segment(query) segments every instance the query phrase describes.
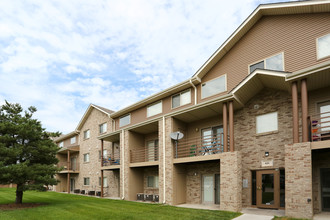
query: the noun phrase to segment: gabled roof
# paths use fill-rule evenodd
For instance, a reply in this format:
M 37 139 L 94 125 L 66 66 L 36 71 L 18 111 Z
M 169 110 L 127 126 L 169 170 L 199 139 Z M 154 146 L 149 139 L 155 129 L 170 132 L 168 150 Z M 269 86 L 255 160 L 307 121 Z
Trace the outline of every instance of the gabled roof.
M 94 104 L 90 104 L 87 109 L 80 121 L 76 129 L 77 132 L 79 132 L 81 128 L 86 121 L 88 117 L 93 109 L 93 108 L 96 109 L 101 112 L 105 114 L 109 117 L 111 116 L 109 115 L 115 111 L 113 111 L 108 109 Z
M 77 131 L 73 131 L 69 133 L 64 135 L 60 135 L 60 136 L 54 139 L 54 142 L 58 143 L 59 142 L 72 137 L 80 133 Z
M 201 82 L 201 78 L 205 76 L 209 70 L 225 56 L 230 50 L 263 16 L 276 15 L 287 15 L 291 14 L 312 13 L 330 12 L 330 0 L 314 0 L 312 1 L 300 1 L 279 3 L 267 4 L 262 4 L 257 7 L 249 16 L 230 36 L 213 54 L 197 71 L 191 78 L 167 89 L 161 91 L 131 105 L 113 113 L 112 115 L 113 119 L 143 106 L 149 104 L 176 92 L 181 91 L 193 84 L 197 85 Z
M 294 14 L 309 13 L 313 13 L 330 12 L 330 0 L 314 0 L 312 1 L 301 1 L 280 3 L 266 4 L 262 4 L 257 7 L 249 16 L 235 31 L 213 54 L 200 68 L 193 76 L 194 77 L 202 78 L 221 58 L 225 56 L 230 50 L 263 16 L 276 15 L 285 15 Z

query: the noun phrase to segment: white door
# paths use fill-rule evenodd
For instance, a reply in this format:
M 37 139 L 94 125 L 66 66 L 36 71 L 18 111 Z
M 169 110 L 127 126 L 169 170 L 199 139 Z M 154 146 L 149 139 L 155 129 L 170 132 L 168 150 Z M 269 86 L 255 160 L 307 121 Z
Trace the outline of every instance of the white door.
M 202 178 L 202 192 L 203 204 L 214 204 L 214 175 L 203 175 Z
M 70 181 L 70 191 L 73 192 L 75 188 L 75 179 L 71 178 Z
M 321 117 L 320 121 L 321 123 L 321 129 L 322 133 L 326 131 L 330 131 L 330 101 L 326 101 L 328 102 L 319 103 L 318 105 L 319 109 L 319 113 L 321 114 L 320 118 Z
M 71 160 L 71 169 L 69 169 L 75 171 L 76 169 L 76 157 L 72 157 Z

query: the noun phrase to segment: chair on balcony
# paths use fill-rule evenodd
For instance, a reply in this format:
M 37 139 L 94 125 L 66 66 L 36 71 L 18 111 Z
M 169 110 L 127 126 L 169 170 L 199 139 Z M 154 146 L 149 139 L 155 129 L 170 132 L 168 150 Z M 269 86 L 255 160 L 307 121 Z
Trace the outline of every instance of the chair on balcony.
M 190 152 L 189 156 L 192 157 L 197 156 L 197 150 L 196 152 L 197 146 L 195 145 L 191 145 L 190 148 Z

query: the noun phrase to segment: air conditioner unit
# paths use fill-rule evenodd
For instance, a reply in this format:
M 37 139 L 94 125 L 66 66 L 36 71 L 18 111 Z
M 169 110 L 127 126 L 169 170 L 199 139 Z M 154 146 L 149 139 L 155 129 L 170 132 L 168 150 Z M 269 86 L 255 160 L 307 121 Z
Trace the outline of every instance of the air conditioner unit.
M 137 196 L 137 200 L 140 201 L 144 201 L 144 194 L 142 193 L 138 193 Z
M 154 202 L 159 202 L 159 195 L 154 195 Z
M 145 201 L 151 201 L 152 202 L 154 198 L 155 197 L 151 194 L 149 195 L 145 195 Z

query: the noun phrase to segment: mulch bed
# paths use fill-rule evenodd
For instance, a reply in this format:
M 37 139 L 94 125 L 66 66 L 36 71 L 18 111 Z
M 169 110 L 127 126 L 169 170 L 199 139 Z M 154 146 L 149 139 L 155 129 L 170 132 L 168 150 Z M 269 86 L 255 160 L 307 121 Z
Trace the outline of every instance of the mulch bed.
M 13 210 L 20 209 L 33 208 L 45 205 L 47 204 L 37 203 L 26 203 L 18 204 L 12 203 L 10 204 L 0 204 L 0 210 Z

